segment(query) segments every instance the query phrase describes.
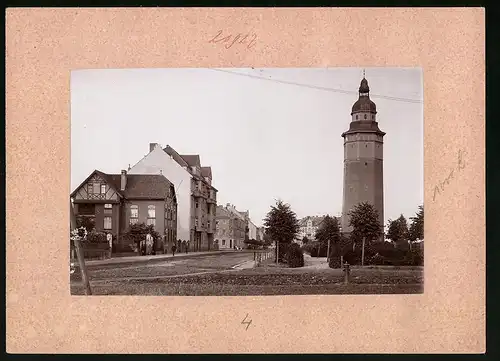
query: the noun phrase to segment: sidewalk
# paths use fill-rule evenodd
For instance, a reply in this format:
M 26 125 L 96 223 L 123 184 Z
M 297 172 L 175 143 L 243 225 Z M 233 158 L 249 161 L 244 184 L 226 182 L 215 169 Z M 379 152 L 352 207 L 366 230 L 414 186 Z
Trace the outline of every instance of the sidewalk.
M 302 269 L 306 268 L 307 269 L 327 269 L 329 268 L 328 264 L 327 259 L 326 257 L 312 257 L 308 254 L 304 253 L 304 267 L 302 267 Z
M 176 259 L 196 256 L 211 255 L 215 255 L 227 253 L 233 253 L 237 251 L 231 250 L 222 250 L 220 251 L 209 251 L 197 252 L 181 253 L 177 253 L 174 257 L 171 253 L 165 254 L 146 256 L 139 256 L 119 257 L 101 260 L 90 260 L 85 262 L 86 266 L 91 266 L 106 265 L 128 263 L 135 263 L 153 261 L 159 261 L 168 259 L 172 258 Z

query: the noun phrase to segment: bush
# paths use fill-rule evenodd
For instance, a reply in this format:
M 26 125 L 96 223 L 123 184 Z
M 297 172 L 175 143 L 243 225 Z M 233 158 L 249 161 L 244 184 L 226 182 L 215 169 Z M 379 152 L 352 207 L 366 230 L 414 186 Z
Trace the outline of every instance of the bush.
M 321 245 L 321 243 L 317 241 L 313 241 L 315 242 L 310 242 L 305 245 L 304 245 L 303 249 L 313 257 L 326 257 L 327 255 L 327 247 Z
M 408 251 L 405 257 L 405 264 L 409 266 L 423 266 L 424 264 L 424 253 L 422 249 L 411 249 L 413 250 Z
M 294 268 L 303 267 L 304 265 L 304 259 L 303 252 L 299 245 L 295 243 L 293 243 L 288 247 L 286 255 L 287 262 L 289 267 Z
M 286 243 L 284 243 L 280 242 L 279 245 L 279 259 L 278 257 L 279 262 L 287 262 L 287 254 L 288 250 L 291 245 L 292 244 Z
M 86 240 L 87 243 L 93 243 L 91 244 L 102 243 L 108 243 L 107 238 L 107 234 L 103 232 L 98 232 L 94 230 L 90 232 L 88 232 Z

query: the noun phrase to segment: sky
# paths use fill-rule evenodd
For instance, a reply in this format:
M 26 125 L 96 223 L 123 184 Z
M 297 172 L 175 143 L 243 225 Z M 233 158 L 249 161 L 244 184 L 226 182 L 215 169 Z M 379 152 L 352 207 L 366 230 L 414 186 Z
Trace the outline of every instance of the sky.
M 202 166 L 212 166 L 213 184 L 218 190 L 218 204 L 232 203 L 239 211 L 249 210 L 253 223 L 260 227 L 266 214 L 279 198 L 290 205 L 299 218 L 323 214 L 340 215 L 342 208 L 343 180 L 343 139 L 340 135 L 349 128 L 351 107 L 358 98 L 358 90 L 364 71 L 360 68 L 232 68 L 216 69 L 188 68 L 170 69 L 122 69 L 78 70 L 71 72 L 71 192 L 95 169 L 108 173 L 117 173 L 135 164 L 149 152 L 149 143 L 169 144 L 180 154 L 200 154 Z M 396 218 L 402 213 L 407 219 L 415 214 L 419 205 L 423 204 L 423 84 L 421 68 L 364 68 L 370 88 L 370 98 L 377 104 L 377 119 L 380 129 L 386 133 L 384 140 L 384 185 L 385 221 Z

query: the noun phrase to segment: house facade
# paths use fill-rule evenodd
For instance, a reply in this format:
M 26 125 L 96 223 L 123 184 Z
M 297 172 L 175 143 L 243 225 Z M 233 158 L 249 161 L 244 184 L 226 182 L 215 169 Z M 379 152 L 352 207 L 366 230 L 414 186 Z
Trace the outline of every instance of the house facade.
M 238 212 L 234 206 L 230 204 L 226 204 L 226 206 L 219 205 L 216 209 L 216 231 L 214 244 L 217 249 L 233 249 L 237 247 L 243 248 L 245 239 L 247 222 L 240 212 Z
M 319 226 L 325 217 L 323 216 L 307 216 L 299 220 L 299 232 L 297 236 L 297 240 L 301 242 L 304 237 L 307 237 L 309 241 L 315 241 L 315 234 Z
M 167 178 L 175 185 L 178 202 L 178 212 L 177 235 L 181 241 L 189 241 L 191 250 L 196 251 L 209 250 L 213 248 L 216 227 L 215 222 L 217 200 L 217 189 L 212 186 L 212 172 L 211 167 L 202 167 L 199 155 L 181 155 L 168 145 L 164 149 L 158 143 L 150 143 L 149 153 L 129 170 L 130 174 L 152 174 L 161 175 Z
M 122 237 L 127 231 L 131 224 L 142 223 L 153 226 L 158 233 L 163 236 L 163 241 L 155 245 L 157 251 L 168 249 L 177 238 L 177 199 L 174 186 L 169 180 L 160 175 L 130 175 L 124 170 L 119 174 L 107 174 L 96 169 L 89 177 L 72 192 L 70 196 L 73 204 L 74 213 L 78 221 L 94 225 L 96 231 L 108 233 L 113 235 L 115 249 L 123 249 L 127 247 L 126 240 Z
M 257 235 L 256 240 L 260 241 L 264 241 L 264 227 L 258 227 L 257 230 Z

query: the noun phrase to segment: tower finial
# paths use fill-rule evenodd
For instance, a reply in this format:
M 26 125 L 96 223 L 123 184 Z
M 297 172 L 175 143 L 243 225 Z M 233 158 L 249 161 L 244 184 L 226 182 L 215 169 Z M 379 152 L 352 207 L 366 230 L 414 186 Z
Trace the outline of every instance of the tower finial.
M 365 69 L 363 69 L 363 78 L 365 78 Z

